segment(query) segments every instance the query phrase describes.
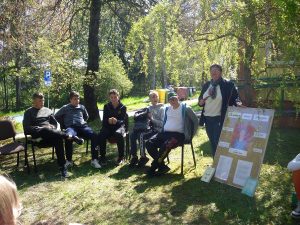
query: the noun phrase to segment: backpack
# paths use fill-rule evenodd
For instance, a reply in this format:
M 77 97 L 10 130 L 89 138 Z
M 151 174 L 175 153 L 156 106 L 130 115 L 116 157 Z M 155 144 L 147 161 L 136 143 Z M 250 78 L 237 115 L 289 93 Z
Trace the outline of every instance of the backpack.
M 136 130 L 145 130 L 149 129 L 149 120 L 148 116 L 149 110 L 148 108 L 143 108 L 143 109 L 136 111 L 134 115 L 134 121 L 135 121 L 133 129 Z

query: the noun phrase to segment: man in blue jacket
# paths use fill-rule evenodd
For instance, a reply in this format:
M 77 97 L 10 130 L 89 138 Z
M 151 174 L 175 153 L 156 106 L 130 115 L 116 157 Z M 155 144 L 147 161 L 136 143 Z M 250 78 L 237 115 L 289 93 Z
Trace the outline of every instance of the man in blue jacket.
M 171 169 L 164 164 L 164 160 L 167 156 L 171 150 L 184 143 L 184 141 L 190 141 L 196 133 L 198 126 L 198 119 L 196 115 L 192 109 L 184 103 L 179 102 L 177 94 L 174 92 L 170 92 L 168 95 L 168 99 L 170 106 L 166 107 L 164 111 L 165 113 L 163 125 L 163 130 L 156 135 L 149 139 L 146 143 L 146 148 L 148 152 L 153 159 L 151 166 L 148 172 L 148 176 L 153 176 L 159 174 L 163 174 L 169 171 Z

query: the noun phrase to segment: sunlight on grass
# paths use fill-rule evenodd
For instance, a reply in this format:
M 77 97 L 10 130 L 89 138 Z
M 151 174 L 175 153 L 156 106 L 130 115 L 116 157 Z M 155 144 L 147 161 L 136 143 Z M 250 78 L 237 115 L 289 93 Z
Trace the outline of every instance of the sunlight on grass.
M 251 198 L 241 194 L 241 190 L 212 180 L 209 184 L 201 182 L 200 178 L 207 166 L 212 164 L 209 145 L 204 129 L 200 129 L 193 142 L 196 154 L 197 166 L 195 170 L 194 166 L 190 146 L 185 145 L 184 178 L 180 174 L 180 149 L 173 150 L 170 154 L 170 165 L 171 171 L 167 175 L 150 179 L 146 177 L 144 169 L 130 169 L 127 164 L 117 167 L 114 163 L 117 153 L 115 145 L 108 145 L 108 165 L 98 171 L 90 166 L 90 156 L 85 154 L 85 147 L 75 145 L 74 158 L 76 166 L 70 171 L 73 176 L 66 181 L 62 181 L 59 175 L 56 162 L 51 159 L 50 149 L 42 149 L 37 152 L 37 161 L 39 171 L 36 175 L 33 171 L 28 175 L 21 167 L 17 171 L 15 167 L 16 163 L 15 156 L 7 156 L 0 164 L 1 173 L 6 172 L 16 181 L 20 193 L 24 208 L 20 219 L 22 224 L 35 224 L 40 221 L 50 224 L 66 224 L 73 222 L 88 224 L 237 224 L 296 224 L 290 217 L 290 198 L 293 188 L 291 184 L 291 176 L 285 167 L 291 156 L 296 154 L 300 148 L 299 138 L 300 130 L 282 130 L 276 129 L 272 131 L 264 164 L 263 164 L 259 181 L 259 185 L 254 198 Z M 32 169 L 32 156 L 30 150 L 29 161 Z M 21 165 L 24 165 L 23 156 L 21 156 Z M 276 140 L 280 140 L 279 146 Z

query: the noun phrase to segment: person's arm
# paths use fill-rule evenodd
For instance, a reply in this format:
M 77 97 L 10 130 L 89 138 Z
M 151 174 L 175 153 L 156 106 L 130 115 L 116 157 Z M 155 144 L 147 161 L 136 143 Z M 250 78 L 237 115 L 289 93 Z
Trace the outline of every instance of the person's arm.
M 54 116 L 57 121 L 62 122 L 63 122 L 62 119 L 63 121 L 63 117 L 65 113 L 65 107 L 67 106 L 62 106 L 55 114 Z
M 125 124 L 126 110 L 127 110 L 125 105 L 122 105 L 121 109 L 120 107 L 121 113 L 121 114 L 122 115 L 118 116 L 116 124 L 118 125 L 122 125 Z
M 201 92 L 198 99 L 198 105 L 201 107 L 205 105 L 205 100 L 208 98 L 204 99 L 203 100 L 203 96 L 206 91 L 207 90 L 209 86 L 209 82 L 205 83 L 202 87 Z
M 110 125 L 108 121 L 109 117 L 109 111 L 108 106 L 109 105 L 105 104 L 103 110 L 103 118 L 102 123 L 103 127 L 108 127 Z
M 289 169 L 287 170 L 293 171 L 300 170 L 300 152 L 293 160 L 289 162 L 287 168 Z
M 164 108 L 162 107 L 159 109 L 158 118 L 154 118 L 153 116 L 151 121 L 155 126 L 159 127 L 162 127 L 163 126 L 164 112 Z
M 196 133 L 198 128 L 198 124 L 199 122 L 197 117 L 193 110 L 189 107 L 188 106 L 186 111 L 187 115 L 191 120 L 193 124 L 193 137 Z
M 53 128 L 57 129 L 58 123 L 58 122 L 53 114 L 52 113 L 49 117 L 49 122 L 53 127 Z
M 86 106 L 81 105 L 82 107 L 83 114 L 83 118 L 86 122 L 89 118 L 89 116 L 87 111 L 85 107 Z
M 25 135 L 26 134 L 33 134 L 36 130 L 40 128 L 40 127 L 37 126 L 33 126 L 34 121 L 33 121 L 31 117 L 31 113 L 30 109 L 28 110 L 26 110 L 24 114 L 23 121 L 23 126 Z

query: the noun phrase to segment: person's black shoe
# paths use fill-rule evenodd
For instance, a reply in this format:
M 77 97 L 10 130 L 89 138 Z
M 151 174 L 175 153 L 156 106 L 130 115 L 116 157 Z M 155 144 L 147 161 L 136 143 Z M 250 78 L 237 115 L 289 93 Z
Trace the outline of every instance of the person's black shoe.
M 296 208 L 293 210 L 291 214 L 292 218 L 296 219 L 300 219 L 300 201 L 299 201 Z
M 107 164 L 107 160 L 105 156 L 100 156 L 100 157 L 99 161 L 102 166 L 108 165 Z
M 150 177 L 148 178 L 154 177 L 158 175 L 156 171 L 155 173 L 155 169 L 154 171 L 151 167 L 147 172 L 147 177 Z
M 166 173 L 171 169 L 169 167 L 163 164 L 164 165 L 159 166 L 158 170 L 158 174 L 161 175 Z
M 80 138 L 77 136 L 73 136 L 73 141 L 80 145 L 82 145 L 84 143 L 84 139 Z
M 133 168 L 138 162 L 138 157 L 137 156 L 133 156 L 130 161 L 129 166 L 131 168 Z
M 140 168 L 145 166 L 149 160 L 149 158 L 145 157 L 141 157 L 139 161 L 138 162 L 138 167 L 140 167 Z
M 117 165 L 120 165 L 124 163 L 124 157 L 119 157 L 116 162 Z

